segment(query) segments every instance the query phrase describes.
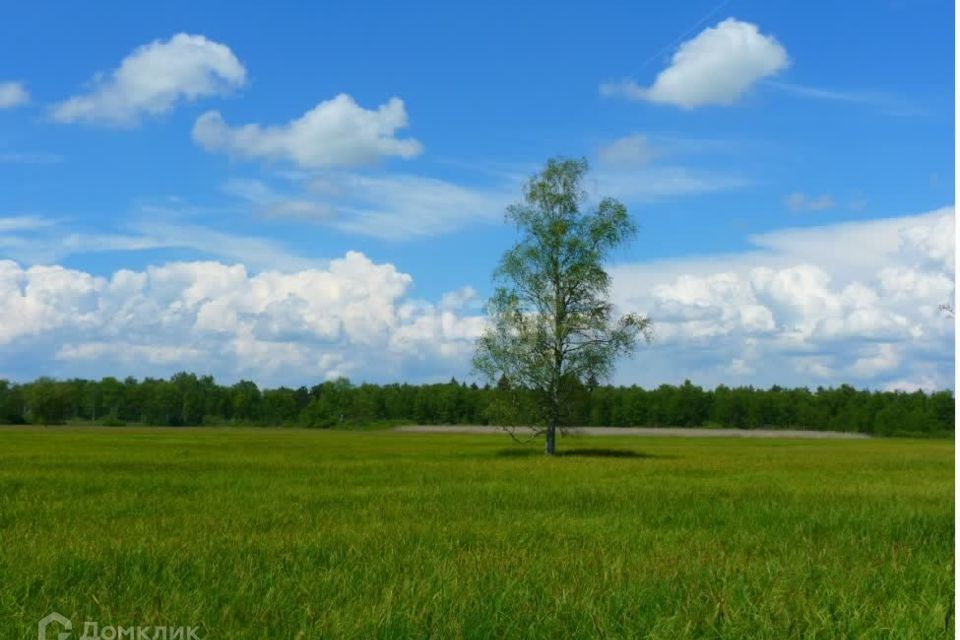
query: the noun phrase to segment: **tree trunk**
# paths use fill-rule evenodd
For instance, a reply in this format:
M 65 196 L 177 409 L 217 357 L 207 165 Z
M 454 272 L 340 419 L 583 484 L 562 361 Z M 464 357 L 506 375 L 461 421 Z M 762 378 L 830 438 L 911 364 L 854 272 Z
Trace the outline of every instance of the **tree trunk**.
M 545 451 L 546 455 L 550 456 L 554 455 L 555 451 L 555 441 L 556 429 L 555 425 L 548 425 L 546 434 Z

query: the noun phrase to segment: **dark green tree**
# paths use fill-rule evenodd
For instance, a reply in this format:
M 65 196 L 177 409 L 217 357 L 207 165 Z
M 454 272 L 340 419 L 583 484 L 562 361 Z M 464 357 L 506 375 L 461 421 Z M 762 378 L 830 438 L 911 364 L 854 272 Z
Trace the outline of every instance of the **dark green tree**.
M 231 416 L 234 421 L 242 423 L 257 422 L 260 418 L 262 396 L 258 387 L 253 381 L 242 380 L 230 387 L 230 406 Z
M 70 407 L 70 391 L 68 383 L 59 382 L 50 378 L 42 377 L 29 385 L 27 396 L 28 408 L 31 422 L 35 424 L 58 424 L 65 421 Z
M 22 386 L 13 385 L 5 380 L 0 380 L 0 423 L 17 424 L 24 422 L 25 404 Z

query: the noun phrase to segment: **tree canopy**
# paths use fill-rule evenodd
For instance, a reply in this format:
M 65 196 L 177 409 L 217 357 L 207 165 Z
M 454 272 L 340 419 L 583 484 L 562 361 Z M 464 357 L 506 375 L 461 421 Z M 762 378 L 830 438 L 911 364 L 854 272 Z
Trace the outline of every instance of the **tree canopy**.
M 429 384 L 353 384 L 344 378 L 296 388 L 260 388 L 250 381 L 229 385 L 217 384 L 212 377 L 181 373 L 165 380 L 106 377 L 99 380 L 41 378 L 33 382 L 17 384 L 0 379 L 0 423 L 139 424 L 165 426 L 222 424 L 330 428 L 383 421 L 412 424 L 500 424 L 497 403 L 504 393 L 496 386 L 457 381 Z M 564 421 L 570 424 L 589 426 L 645 426 L 825 429 L 883 435 L 951 435 L 954 428 L 954 396 L 950 390 L 905 392 L 859 390 L 845 384 L 836 388 L 720 387 L 710 390 L 687 381 L 679 385 L 664 384 L 652 389 L 600 385 L 587 392 L 586 386 L 575 385 Z
M 616 315 L 609 298 L 610 279 L 603 266 L 610 253 L 636 233 L 624 205 L 611 198 L 602 198 L 595 207 L 589 207 L 583 181 L 588 169 L 586 159 L 550 159 L 543 170 L 525 184 L 522 201 L 507 208 L 507 219 L 517 227 L 521 239 L 504 254 L 493 276 L 498 284 L 488 306 L 489 327 L 478 341 L 473 366 L 490 381 L 507 380 L 505 393 L 512 394 L 504 413 L 522 399 L 533 402 L 539 410 L 525 413 L 546 435 L 546 453 L 554 452 L 556 429 L 562 425 L 579 386 L 608 378 L 617 357 L 631 353 L 640 335 L 649 336 L 650 320 L 635 314 Z

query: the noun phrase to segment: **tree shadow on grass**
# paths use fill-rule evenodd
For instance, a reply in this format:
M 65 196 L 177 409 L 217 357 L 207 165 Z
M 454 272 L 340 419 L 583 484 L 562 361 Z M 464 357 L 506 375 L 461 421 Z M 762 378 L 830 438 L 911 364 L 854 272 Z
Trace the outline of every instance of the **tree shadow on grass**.
M 610 458 L 637 459 L 647 459 L 663 457 L 637 451 L 622 449 L 588 448 L 573 448 L 571 449 L 561 449 L 555 453 L 556 457 Z M 495 455 L 499 457 L 509 458 L 546 457 L 543 451 L 542 447 L 520 447 L 498 450 Z

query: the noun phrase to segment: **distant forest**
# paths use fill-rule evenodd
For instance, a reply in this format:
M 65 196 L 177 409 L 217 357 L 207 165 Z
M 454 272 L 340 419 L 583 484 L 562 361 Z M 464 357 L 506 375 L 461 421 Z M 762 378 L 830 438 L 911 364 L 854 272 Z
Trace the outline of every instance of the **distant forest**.
M 417 385 L 401 384 L 352 384 L 346 379 L 325 382 L 311 387 L 262 389 L 249 380 L 226 386 L 217 384 L 212 377 L 179 372 L 168 380 L 105 377 L 101 381 L 40 379 L 20 385 L 0 379 L 0 423 L 21 424 L 89 423 L 107 425 L 251 425 L 326 428 L 386 421 L 426 424 L 489 424 L 495 420 L 492 409 L 498 389 L 459 382 Z M 797 389 L 740 387 L 706 390 L 687 381 L 680 386 L 662 385 L 654 389 L 606 386 L 578 389 L 569 403 L 566 424 L 588 426 L 708 426 L 749 428 L 790 428 L 853 431 L 879 435 L 950 435 L 954 429 L 954 397 L 951 391 L 905 393 L 858 390 L 845 384 L 837 388 Z

